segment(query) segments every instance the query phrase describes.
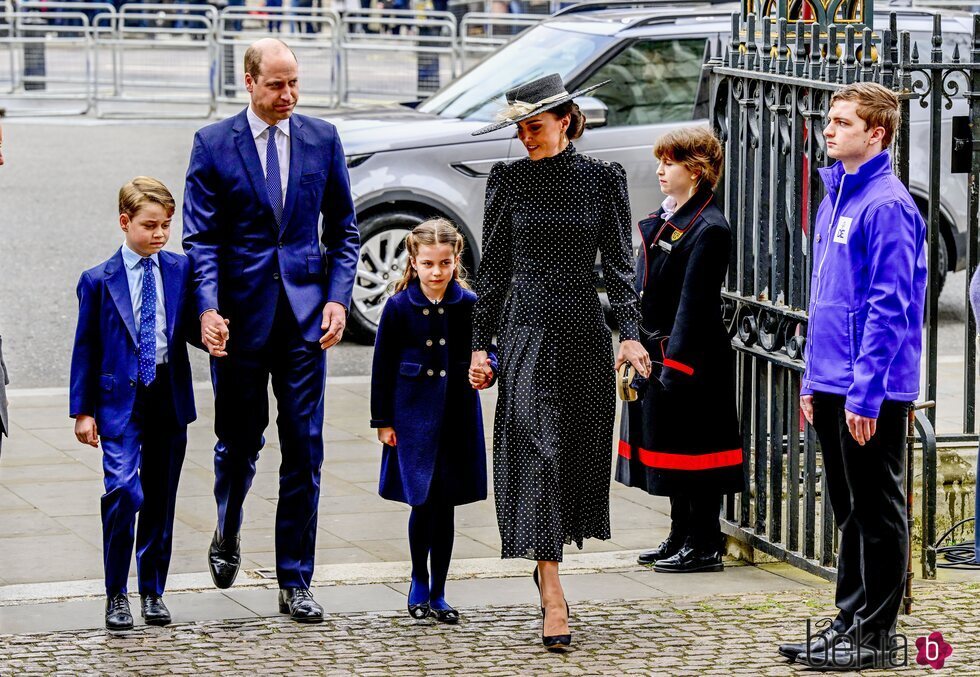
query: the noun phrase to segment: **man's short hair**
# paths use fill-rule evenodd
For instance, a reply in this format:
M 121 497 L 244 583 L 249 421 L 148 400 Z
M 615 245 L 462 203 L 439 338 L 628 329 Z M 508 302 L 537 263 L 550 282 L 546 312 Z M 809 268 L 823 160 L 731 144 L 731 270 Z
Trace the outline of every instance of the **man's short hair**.
M 244 57 L 244 71 L 254 79 L 258 78 L 261 72 L 261 65 L 263 50 L 257 47 L 253 44 L 247 48 Z M 275 40 L 293 55 L 296 60 L 296 55 L 288 45 L 281 40 Z
M 694 126 L 673 130 L 660 137 L 654 146 L 653 153 L 661 162 L 665 159 L 681 164 L 688 170 L 697 174 L 712 187 L 716 186 L 720 178 L 723 164 L 723 150 L 720 142 L 711 130 L 705 126 Z
M 850 84 L 836 91 L 831 97 L 830 106 L 839 101 L 852 101 L 856 103 L 856 114 L 866 123 L 866 129 L 873 129 L 881 126 L 885 131 L 882 143 L 883 148 L 889 147 L 899 126 L 901 119 L 899 108 L 899 99 L 893 91 L 879 84 L 871 82 L 861 82 Z
M 120 189 L 118 199 L 119 213 L 128 215 L 132 219 L 140 209 L 151 203 L 160 204 L 170 217 L 175 213 L 176 202 L 168 188 L 160 181 L 152 177 L 138 176 L 128 182 Z

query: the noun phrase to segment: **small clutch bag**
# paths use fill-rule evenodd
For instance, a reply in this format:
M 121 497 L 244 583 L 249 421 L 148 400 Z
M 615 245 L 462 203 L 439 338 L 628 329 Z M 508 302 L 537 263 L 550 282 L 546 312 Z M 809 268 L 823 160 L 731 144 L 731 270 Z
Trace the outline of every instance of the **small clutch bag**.
M 622 401 L 629 402 L 635 401 L 639 398 L 640 394 L 633 382 L 636 375 L 634 367 L 627 360 L 617 369 L 616 382 L 617 394 Z

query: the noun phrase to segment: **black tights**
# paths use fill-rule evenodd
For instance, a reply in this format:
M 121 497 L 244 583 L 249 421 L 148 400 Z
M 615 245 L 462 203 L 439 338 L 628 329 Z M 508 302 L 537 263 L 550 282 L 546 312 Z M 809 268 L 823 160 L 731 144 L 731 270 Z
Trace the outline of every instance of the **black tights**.
M 410 550 L 412 561 L 412 579 L 409 595 L 409 604 L 419 604 L 428 601 L 434 609 L 448 609 L 445 599 L 445 584 L 451 559 L 454 540 L 454 506 L 442 504 L 427 504 L 412 507 L 408 526 Z M 431 560 L 431 578 L 427 569 Z

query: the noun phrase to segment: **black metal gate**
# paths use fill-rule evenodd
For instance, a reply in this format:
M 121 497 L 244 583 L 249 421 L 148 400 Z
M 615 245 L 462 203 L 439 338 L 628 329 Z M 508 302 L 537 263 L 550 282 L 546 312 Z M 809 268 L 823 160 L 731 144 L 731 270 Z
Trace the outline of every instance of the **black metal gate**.
M 889 27 L 873 32 L 874 12 L 871 0 L 832 0 L 830 4 L 743 0 L 741 13 L 733 16 L 730 42 L 717 46 L 706 67 L 711 81 L 711 120 L 725 147 L 726 164 L 722 187 L 726 213 L 736 235 L 724 302 L 737 359 L 739 401 L 749 489 L 726 500 L 725 532 L 758 550 L 830 579 L 834 574 L 837 533 L 820 469 L 815 434 L 800 418 L 799 399 L 806 329 L 812 246 L 807 236 L 825 191 L 815 169 L 829 164 L 822 131 L 831 96 L 841 85 L 857 81 L 876 81 L 901 93 L 903 123 L 891 151 L 897 174 L 908 186 L 911 160 L 916 163 L 915 192 L 928 224 L 930 274 L 924 350 L 925 402 L 936 403 L 938 391 L 937 347 L 939 319 L 940 265 L 963 258 L 969 274 L 977 267 L 977 216 L 980 203 L 980 73 L 980 16 L 960 20 L 945 44 L 943 19 L 936 13 L 924 32 L 904 30 L 901 13 L 880 17 Z M 934 577 L 936 522 L 936 407 L 925 405 L 915 413 L 922 457 L 923 576 Z M 971 313 L 965 313 L 962 427 L 944 440 L 977 440 L 974 403 L 976 376 L 975 328 Z M 962 185 L 963 204 L 948 205 L 950 188 Z M 929 43 L 926 56 L 918 43 Z

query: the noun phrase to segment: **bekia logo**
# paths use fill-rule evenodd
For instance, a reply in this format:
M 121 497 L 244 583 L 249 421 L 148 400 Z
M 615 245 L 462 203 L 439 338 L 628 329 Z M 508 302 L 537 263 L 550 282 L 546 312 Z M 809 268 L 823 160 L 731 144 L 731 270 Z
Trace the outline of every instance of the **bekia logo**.
M 918 652 L 916 659 L 916 663 L 920 665 L 928 665 L 937 670 L 943 668 L 946 660 L 953 652 L 953 648 L 949 643 L 945 641 L 941 632 L 937 631 L 923 637 L 917 638 L 915 642 Z

